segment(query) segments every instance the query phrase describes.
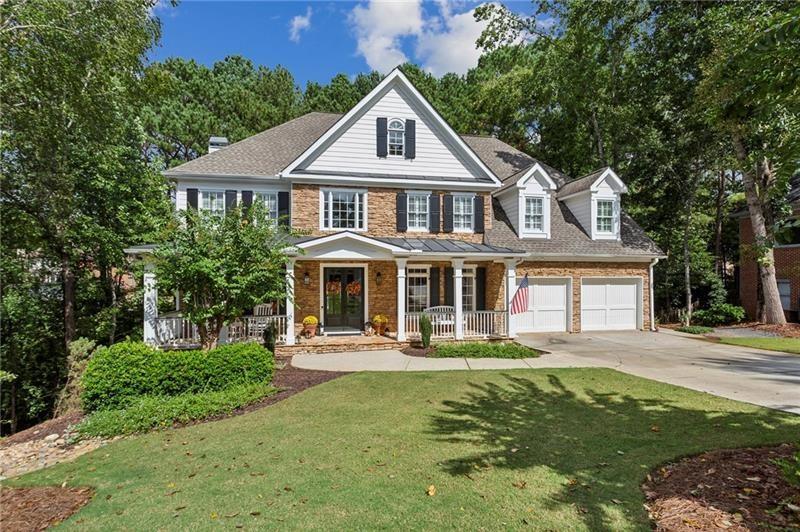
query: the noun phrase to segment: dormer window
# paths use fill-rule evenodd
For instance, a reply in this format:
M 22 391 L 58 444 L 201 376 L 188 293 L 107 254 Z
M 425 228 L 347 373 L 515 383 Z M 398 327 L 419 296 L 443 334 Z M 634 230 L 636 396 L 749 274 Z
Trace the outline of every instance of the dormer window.
M 614 232 L 614 200 L 597 200 L 596 215 L 596 229 L 598 233 L 604 233 L 609 234 Z
M 405 126 L 403 121 L 398 119 L 390 119 L 388 126 L 388 154 L 394 156 L 404 156 L 404 148 Z
M 525 231 L 532 232 L 544 232 L 544 199 L 541 197 L 525 197 L 524 227 Z

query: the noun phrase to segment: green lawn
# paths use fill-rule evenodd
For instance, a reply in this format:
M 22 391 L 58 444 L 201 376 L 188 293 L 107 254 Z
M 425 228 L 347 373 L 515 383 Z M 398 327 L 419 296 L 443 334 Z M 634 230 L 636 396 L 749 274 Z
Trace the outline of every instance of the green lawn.
M 720 343 L 770 350 L 780 351 L 789 353 L 800 354 L 800 339 L 794 338 L 778 338 L 780 337 L 770 338 L 768 337 L 758 338 L 725 337 L 720 339 Z
M 650 530 L 639 486 L 650 469 L 666 460 L 715 448 L 765 444 L 800 440 L 800 418 L 603 369 L 555 369 L 475 372 L 379 373 L 354 374 L 320 385 L 270 407 L 240 417 L 121 440 L 72 462 L 28 475 L 9 484 L 92 485 L 98 489 L 93 501 L 65 523 L 67 529 L 202 529 L 224 527 L 303 529 L 430 529 Z M 429 485 L 435 485 L 436 496 L 425 495 Z

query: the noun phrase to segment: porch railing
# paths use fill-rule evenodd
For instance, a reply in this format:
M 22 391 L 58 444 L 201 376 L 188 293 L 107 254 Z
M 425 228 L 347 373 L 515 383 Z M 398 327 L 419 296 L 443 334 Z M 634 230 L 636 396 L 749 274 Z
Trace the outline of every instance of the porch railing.
M 276 343 L 284 344 L 286 340 L 287 324 L 287 315 L 271 315 L 269 316 L 245 316 L 231 323 L 228 327 L 223 329 L 220 339 L 221 343 L 234 343 L 250 341 L 262 341 L 267 327 L 272 323 L 276 324 L 277 334 Z M 157 317 L 154 324 L 156 344 L 165 347 L 193 347 L 200 344 L 200 340 L 197 327 L 182 316 Z
M 160 317 L 155 319 L 154 327 L 156 340 L 157 345 L 175 347 L 199 345 L 200 341 L 197 329 L 193 324 L 181 316 L 172 316 L 168 317 Z
M 228 328 L 228 340 L 230 343 L 250 341 L 262 341 L 267 328 L 273 324 L 275 325 L 277 333 L 276 343 L 281 344 L 285 343 L 287 327 L 287 315 L 270 315 L 268 316 L 245 316 L 231 323 Z
M 498 338 L 507 336 L 506 310 L 486 310 L 484 311 L 467 311 L 463 313 L 464 333 L 464 338 Z M 455 312 L 424 312 L 430 318 L 432 326 L 432 339 L 455 339 Z M 420 338 L 419 320 L 423 313 L 406 313 L 406 333 L 409 338 Z

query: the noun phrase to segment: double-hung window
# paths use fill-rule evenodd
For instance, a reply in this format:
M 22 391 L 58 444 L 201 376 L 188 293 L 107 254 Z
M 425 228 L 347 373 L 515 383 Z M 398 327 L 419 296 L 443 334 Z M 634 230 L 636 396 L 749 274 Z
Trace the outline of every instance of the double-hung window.
M 403 156 L 404 154 L 404 144 L 405 126 L 403 121 L 398 119 L 390 119 L 388 126 L 388 155 Z
M 277 192 L 258 192 L 254 194 L 254 201 L 263 204 L 269 218 L 275 220 L 278 218 L 278 196 Z
M 524 230 L 532 232 L 544 232 L 544 199 L 541 197 L 526 197 L 525 200 L 524 223 Z
M 474 227 L 474 196 L 470 195 L 454 195 L 453 200 L 453 227 L 455 231 L 472 231 Z
M 225 195 L 223 191 L 201 191 L 200 194 L 201 197 L 200 208 L 203 212 L 220 215 L 225 213 Z
M 364 230 L 366 226 L 366 194 L 362 191 L 334 190 L 322 190 L 322 228 L 330 230 L 347 229 Z
M 407 268 L 407 312 L 411 313 L 424 311 L 429 305 L 429 271 L 427 267 L 424 268 Z
M 614 229 L 614 200 L 597 200 L 596 209 L 596 227 L 598 233 L 613 233 Z
M 407 196 L 407 217 L 408 215 L 407 226 L 409 231 L 427 231 L 429 228 L 429 193 L 409 193 Z
M 462 274 L 462 307 L 464 312 L 475 311 L 475 268 L 464 268 Z

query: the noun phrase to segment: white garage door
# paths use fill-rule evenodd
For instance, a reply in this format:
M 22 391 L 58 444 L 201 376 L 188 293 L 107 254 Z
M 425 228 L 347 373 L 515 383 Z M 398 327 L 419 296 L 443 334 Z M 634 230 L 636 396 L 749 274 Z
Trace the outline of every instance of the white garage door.
M 641 279 L 625 279 L 603 278 L 601 279 L 586 279 L 582 280 L 581 301 L 581 330 L 585 331 L 594 330 L 620 330 L 637 329 L 637 325 L 639 313 L 638 296 Z
M 529 311 L 512 316 L 515 321 L 515 328 L 517 332 L 554 332 L 567 330 L 568 302 L 568 279 L 563 279 L 529 278 Z M 517 279 L 518 287 L 522 279 Z

